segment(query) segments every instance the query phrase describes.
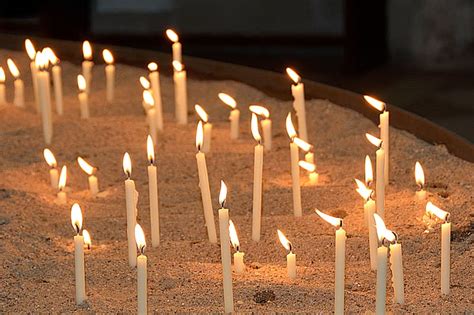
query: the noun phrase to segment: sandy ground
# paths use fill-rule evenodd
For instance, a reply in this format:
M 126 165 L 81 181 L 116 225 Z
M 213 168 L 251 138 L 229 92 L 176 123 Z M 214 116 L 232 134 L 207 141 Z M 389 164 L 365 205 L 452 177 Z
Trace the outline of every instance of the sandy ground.
M 293 218 L 288 141 L 283 120 L 293 104 L 272 98 L 242 83 L 227 81 L 188 81 L 191 124 L 178 128 L 173 121 L 173 86 L 169 77 L 161 77 L 165 116 L 165 131 L 158 136 L 157 163 L 159 170 L 160 210 L 162 244 L 157 248 L 147 247 L 149 263 L 149 312 L 223 312 L 220 248 L 207 242 L 198 183 L 194 142 L 196 117 L 191 107 L 196 101 L 207 110 L 214 126 L 211 152 L 207 159 L 216 218 L 219 181 L 224 178 L 229 188 L 227 205 L 238 229 L 247 267 L 246 274 L 233 276 L 236 312 L 332 312 L 334 297 L 334 229 L 315 215 L 314 208 L 343 217 L 348 235 L 346 263 L 346 311 L 361 313 L 375 310 L 375 272 L 370 270 L 367 233 L 363 220 L 363 202 L 356 192 L 353 177 L 363 178 L 364 156 L 368 154 L 374 155 L 374 147 L 363 137 L 367 131 L 377 135 L 377 127 L 359 114 L 323 100 L 307 100 L 309 136 L 315 146 L 320 185 L 311 187 L 302 174 L 303 218 Z M 136 312 L 136 271 L 128 266 L 122 160 L 124 151 L 130 152 L 133 163 L 133 176 L 139 192 L 139 219 L 150 243 L 146 147 L 147 126 L 141 105 L 141 91 L 137 78 L 146 71 L 119 64 L 117 68 L 116 103 L 105 105 L 103 64 L 95 66 L 91 100 L 91 120 L 80 120 L 75 78 L 80 68 L 68 63 L 63 64 L 65 100 L 65 114 L 61 117 L 54 115 L 54 139 L 51 148 L 60 164 L 69 167 L 69 199 L 67 207 L 55 204 L 56 192 L 49 185 L 48 167 L 42 156 L 44 146 L 39 116 L 34 113 L 28 63 L 25 54 L 0 51 L 2 66 L 6 67 L 6 55 L 12 55 L 17 60 L 24 79 L 27 93 L 27 110 L 8 105 L 0 107 L 0 269 L 0 312 L 127 312 Z M 391 274 L 387 275 L 387 310 L 397 313 L 458 313 L 474 311 L 473 245 L 473 206 L 474 165 L 450 155 L 443 146 L 430 145 L 405 132 L 391 129 L 391 181 L 386 193 L 386 224 L 399 234 L 403 250 L 406 304 L 402 306 L 392 303 Z M 254 141 L 250 134 L 247 106 L 252 103 L 264 104 L 270 109 L 274 128 L 274 150 L 265 154 L 262 241 L 256 244 L 250 240 Z M 433 233 L 424 234 L 425 227 L 421 221 L 425 204 L 414 201 L 414 163 L 419 159 L 425 168 L 428 184 L 428 199 L 451 212 L 453 225 L 451 296 L 440 297 L 440 235 L 438 226 Z M 76 307 L 74 300 L 73 230 L 70 221 L 70 208 L 73 202 L 81 203 L 84 214 L 84 226 L 92 234 L 93 248 L 86 252 L 86 275 L 88 303 Z M 218 101 L 217 93 L 222 91 L 235 96 L 241 109 L 241 140 L 229 141 L 228 109 Z M 92 198 L 87 192 L 87 178 L 75 162 L 79 154 L 99 168 L 98 175 L 102 192 L 100 197 Z M 277 239 L 276 228 L 281 228 L 292 242 L 297 256 L 298 278 L 293 281 L 287 278 L 285 251 Z M 255 296 L 263 291 L 273 292 L 274 300 L 257 304 Z M 8 99 L 12 99 L 12 79 L 7 81 Z

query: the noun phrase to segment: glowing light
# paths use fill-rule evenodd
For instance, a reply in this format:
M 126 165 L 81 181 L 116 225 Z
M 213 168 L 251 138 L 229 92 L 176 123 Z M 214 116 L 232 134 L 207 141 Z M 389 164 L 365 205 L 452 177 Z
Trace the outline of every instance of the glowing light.
M 150 164 L 153 164 L 155 159 L 154 145 L 152 137 L 149 134 L 147 137 L 147 157 L 150 162 Z
M 444 222 L 448 221 L 450 213 L 446 211 L 441 209 L 430 202 L 428 202 L 426 206 L 426 213 L 430 214 L 428 215 L 433 215 L 441 220 L 446 221 Z
M 25 48 L 29 58 L 30 58 L 31 61 L 33 61 L 35 60 L 36 50 L 31 40 L 30 39 L 26 39 L 25 42 Z
M 1 66 L 0 69 L 0 84 L 3 84 L 4 83 L 6 78 L 5 76 L 5 72 L 3 68 Z
M 355 181 L 358 187 L 356 190 L 364 200 L 368 201 L 371 197 L 373 192 L 371 189 L 367 188 L 367 186 L 361 181 L 357 179 L 355 179 Z
M 59 61 L 58 57 L 56 56 L 54 52 L 50 47 L 47 47 L 43 49 L 42 54 L 48 59 L 51 64 L 56 65 Z
M 301 149 L 306 152 L 308 152 L 312 147 L 313 146 L 300 138 L 296 137 L 294 137 L 293 140 L 294 143 Z
M 222 179 L 221 181 L 221 185 L 219 195 L 219 204 L 221 205 L 222 209 L 225 205 L 227 194 L 227 187 L 224 181 Z
M 370 158 L 367 154 L 366 156 L 365 161 L 365 182 L 367 186 L 370 186 L 373 181 L 373 172 L 372 163 Z
M 337 218 L 324 213 L 316 209 L 316 213 L 324 220 L 330 224 L 337 228 L 342 227 L 342 224 L 343 222 L 341 218 Z
M 203 128 L 202 121 L 199 121 L 197 126 L 196 135 L 196 147 L 199 152 L 203 144 Z
M 261 141 L 261 136 L 259 132 L 259 130 L 258 119 L 255 113 L 252 113 L 251 122 L 251 131 L 253 136 L 256 141 L 260 143 Z
M 218 96 L 222 102 L 229 106 L 233 109 L 235 109 L 237 105 L 235 99 L 227 94 L 223 93 L 219 93 Z
M 43 152 L 43 155 L 47 163 L 51 168 L 55 168 L 57 166 L 57 162 L 54 155 L 51 150 L 50 150 L 46 148 Z
M 109 64 L 109 65 L 114 63 L 114 58 L 112 54 L 109 49 L 104 49 L 102 52 L 103 58 L 106 63 Z
M 382 140 L 370 134 L 366 133 L 366 137 L 368 141 L 377 147 L 380 148 L 382 143 Z
M 415 164 L 415 179 L 417 184 L 421 189 L 424 187 L 425 183 L 425 177 L 423 169 L 420 163 L 417 161 Z
M 146 241 L 144 232 L 141 226 L 137 223 L 135 226 L 135 238 L 137 247 L 139 250 L 142 255 L 146 246 Z
M 82 232 L 83 237 L 84 241 L 84 246 L 85 244 L 88 249 L 92 248 L 91 247 L 91 237 L 88 231 L 84 229 Z
M 176 60 L 175 59 L 172 63 L 174 69 L 178 72 L 183 71 L 184 67 L 184 65 L 180 62 Z
M 16 65 L 12 59 L 10 58 L 7 59 L 7 64 L 10 72 L 16 80 L 19 77 L 20 73 Z
M 144 90 L 142 96 L 143 96 L 143 100 L 145 103 L 146 104 L 150 106 L 154 106 L 155 105 L 154 100 L 152 93 L 148 90 Z
M 299 166 L 306 170 L 306 171 L 310 172 L 314 172 L 316 169 L 316 165 L 313 163 L 308 162 L 303 160 L 302 160 L 298 162 Z
M 91 45 L 89 41 L 84 41 L 82 47 L 83 52 L 83 56 L 85 60 L 91 60 L 92 58 L 92 49 Z
M 84 172 L 90 176 L 91 175 L 93 175 L 96 169 L 81 157 L 79 157 L 78 156 L 77 161 L 80 167 Z
M 141 86 L 146 90 L 150 89 L 151 86 L 149 80 L 143 76 L 139 76 L 141 77 L 139 78 Z
M 152 71 L 157 71 L 158 69 L 158 64 L 155 62 L 150 62 L 147 66 L 149 70 L 149 71 L 154 72 Z
M 374 217 L 376 226 L 377 234 L 378 239 L 381 244 L 385 238 L 387 241 L 391 242 L 395 241 L 396 238 L 394 233 L 386 228 L 386 226 L 382 218 L 376 213 L 375 212 Z
M 79 205 L 80 204 L 74 203 L 71 209 L 71 223 L 77 234 L 79 234 L 82 228 L 82 223 L 83 219 L 82 215 L 82 211 Z
M 173 41 L 171 42 L 175 43 L 179 41 L 179 37 L 177 33 L 173 30 L 171 29 L 167 29 L 166 32 L 166 34 L 170 41 Z
M 201 120 L 205 123 L 207 123 L 209 118 L 207 113 L 199 104 L 195 104 L 195 110 Z
M 63 166 L 60 173 L 58 184 L 58 190 L 61 191 L 65 188 L 67 180 L 67 167 L 65 166 Z
M 77 81 L 78 87 L 81 92 L 84 92 L 86 89 L 86 81 L 83 75 L 81 74 L 80 73 L 77 77 Z
M 257 114 L 257 115 L 265 117 L 267 120 L 270 116 L 270 112 L 265 107 L 258 105 L 251 105 L 250 107 L 249 105 L 249 110 L 253 113 Z
M 129 178 L 131 177 L 132 165 L 131 158 L 128 152 L 125 152 L 123 159 L 123 168 L 124 172 Z
M 287 67 L 286 70 L 287 73 L 289 77 L 293 80 L 295 84 L 297 84 L 301 82 L 301 77 L 291 68 Z
M 280 242 L 285 249 L 291 252 L 292 250 L 292 245 L 291 243 L 282 232 L 278 229 L 277 232 Z
M 373 107 L 380 111 L 384 111 L 385 109 L 385 103 L 367 95 L 364 95 L 364 99 Z
M 287 133 L 290 139 L 293 140 L 297 135 L 296 131 L 294 127 L 294 125 L 292 121 L 291 113 L 292 112 L 288 113 L 286 120 L 286 127 Z
M 235 226 L 232 220 L 229 220 L 229 230 L 230 240 L 232 245 L 237 252 L 239 252 L 240 247 L 240 243 L 238 237 Z
M 38 70 L 44 70 L 48 67 L 49 61 L 48 57 L 47 57 L 46 53 L 44 53 L 39 51 L 36 53 L 35 60 L 35 64 Z

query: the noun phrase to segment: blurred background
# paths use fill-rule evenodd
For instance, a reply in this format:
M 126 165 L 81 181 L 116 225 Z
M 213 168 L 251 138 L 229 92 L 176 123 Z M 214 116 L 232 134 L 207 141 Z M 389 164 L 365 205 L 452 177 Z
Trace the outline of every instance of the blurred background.
M 470 0 L 286 0 L 244 0 L 234 1 L 200 0 L 127 0 L 35 1 L 1 0 L 0 5 L 0 32 L 44 36 L 72 40 L 89 40 L 97 42 L 152 49 L 169 52 L 171 47 L 164 35 L 164 29 L 171 28 L 177 30 L 183 43 L 184 54 L 265 69 L 283 73 L 286 66 L 292 66 L 306 79 L 311 79 L 357 92 L 372 95 L 429 119 L 474 142 L 474 1 Z

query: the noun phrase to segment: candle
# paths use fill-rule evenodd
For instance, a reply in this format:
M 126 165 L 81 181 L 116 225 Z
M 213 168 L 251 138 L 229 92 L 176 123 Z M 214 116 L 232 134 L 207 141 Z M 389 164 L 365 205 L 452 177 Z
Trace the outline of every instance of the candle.
M 423 169 L 420 163 L 417 161 L 415 164 L 415 179 L 417 186 L 418 184 L 419 189 L 415 194 L 415 199 L 421 201 L 422 201 L 426 199 L 426 192 L 424 189 L 425 181 L 425 177 Z
M 158 130 L 161 131 L 163 130 L 163 117 L 162 100 L 161 95 L 160 78 L 158 70 L 158 65 L 154 62 L 148 63 L 149 75 L 149 79 L 151 83 L 151 88 L 157 113 L 156 118 L 156 125 Z
M 154 143 L 158 142 L 157 141 L 157 136 L 156 115 L 156 111 L 154 101 L 154 99 L 150 91 L 151 90 L 146 90 L 144 91 L 143 92 L 143 103 L 146 108 L 147 118 L 147 119 L 149 126 L 149 134 L 152 138 Z
M 38 93 L 39 99 L 40 110 L 42 119 L 43 131 L 44 139 L 46 144 L 51 144 L 53 133 L 52 115 L 51 104 L 50 82 L 50 78 L 49 73 L 47 69 L 49 61 L 45 53 L 39 52 L 36 55 L 35 63 L 38 69 L 37 74 Z
M 26 39 L 25 42 L 25 48 L 28 55 L 31 61 L 30 62 L 30 69 L 32 78 L 32 82 L 34 95 L 35 106 L 36 110 L 38 113 L 40 112 L 39 101 L 37 82 L 36 73 L 37 75 L 37 70 L 35 62 L 36 50 L 33 44 L 30 39 Z
M 5 78 L 5 73 L 2 67 L 0 67 L 0 105 L 5 105 L 7 104 L 6 99 Z
M 298 132 L 301 137 L 304 141 L 308 141 L 307 129 L 305 108 L 305 104 L 304 85 L 301 81 L 301 77 L 291 68 L 286 68 L 287 73 L 293 81 L 295 83 L 291 87 L 292 96 L 294 97 L 293 107 L 295 109 L 298 121 Z
M 148 160 L 150 164 L 148 167 L 149 195 L 150 209 L 151 233 L 152 241 L 152 246 L 157 247 L 160 242 L 160 235 L 159 212 L 158 190 L 157 177 L 157 167 L 154 165 L 155 161 L 154 143 L 152 137 L 148 134 L 147 141 L 147 154 Z
M 58 189 L 57 198 L 57 202 L 62 205 L 67 203 L 67 195 L 65 191 L 66 184 L 67 178 L 67 167 L 65 166 L 63 166 L 61 170 L 58 182 Z
M 130 267 L 135 267 L 137 263 L 136 257 L 135 240 L 135 235 L 134 231 L 136 222 L 136 206 L 138 199 L 138 194 L 135 188 L 135 182 L 131 179 L 131 175 L 132 167 L 130 155 L 126 152 L 123 158 L 123 170 L 127 177 L 125 181 L 125 195 L 126 199 L 127 221 L 128 255 L 129 259 L 129 263 Z
M 426 206 L 426 212 L 428 216 L 432 218 L 436 218 L 442 221 L 441 230 L 441 293 L 444 295 L 449 295 L 450 291 L 450 252 L 451 232 L 450 213 L 446 211 L 441 209 L 429 201 Z
M 49 170 L 51 186 L 54 188 L 58 188 L 59 173 L 57 167 L 57 162 L 54 155 L 50 150 L 46 148 L 43 152 L 43 155 L 47 163 L 50 167 L 50 172 Z
M 378 148 L 376 152 L 376 200 L 377 212 L 383 219 L 384 217 L 385 190 L 384 174 L 385 160 L 385 152 L 382 146 L 383 142 L 382 140 L 371 135 L 366 132 L 366 138 L 374 145 Z
M 134 230 L 136 242 L 137 247 L 140 255 L 136 258 L 137 262 L 137 294 L 138 314 L 142 315 L 148 313 L 147 306 L 147 256 L 144 255 L 146 244 L 145 236 L 143 230 L 139 224 L 136 224 Z
M 264 118 L 261 122 L 262 131 L 263 135 L 264 145 L 265 150 L 267 151 L 271 150 L 272 142 L 272 123 L 270 119 L 270 112 L 265 107 L 257 105 L 250 105 L 249 108 L 251 112 L 263 117 Z
M 143 89 L 152 95 L 153 95 L 153 91 L 151 89 L 151 85 L 148 79 L 143 76 L 140 76 L 139 81 Z M 149 103 L 148 105 L 145 101 L 145 99 L 142 100 L 142 105 L 145 111 L 146 112 L 147 112 L 149 108 Z
M 309 174 L 309 181 L 311 185 L 317 184 L 318 180 L 318 175 L 316 172 L 316 165 L 312 163 L 305 161 L 299 161 L 298 164 L 301 168 L 305 169 Z
M 196 133 L 196 145 L 197 151 L 196 157 L 198 169 L 199 181 L 199 187 L 200 187 L 203 206 L 204 216 L 207 229 L 208 236 L 211 243 L 217 243 L 217 237 L 212 206 L 208 174 L 206 161 L 205 154 L 201 151 L 203 140 L 203 129 L 202 122 L 199 120 Z
M 237 106 L 235 99 L 228 95 L 224 93 L 219 93 L 218 96 L 222 102 L 230 107 L 231 111 L 229 116 L 230 124 L 230 138 L 234 140 L 239 138 L 239 127 L 240 111 L 236 108 Z
M 201 150 L 202 152 L 207 153 L 209 152 L 211 147 L 212 129 L 212 124 L 209 123 L 209 117 L 207 113 L 199 104 L 195 104 L 195 110 L 199 117 L 201 122 L 203 123 L 203 142 Z
M 236 251 L 233 256 L 234 262 L 234 270 L 237 274 L 241 274 L 244 273 L 245 269 L 244 258 L 244 252 L 240 252 L 240 243 L 237 234 L 235 226 L 232 220 L 229 220 L 229 230 L 230 240 L 232 245 Z
M 342 226 L 344 225 L 342 219 L 333 217 L 324 213 L 323 213 L 316 209 L 316 213 L 324 220 L 332 225 L 337 229 L 335 233 L 336 242 L 335 249 L 335 314 L 344 314 L 344 296 L 345 262 L 345 251 L 346 233 Z
M 254 138 L 257 143 L 254 150 L 254 173 L 253 196 L 252 225 L 252 240 L 259 242 L 260 239 L 261 231 L 261 220 L 262 198 L 262 188 L 263 166 L 263 153 L 264 147 L 261 143 L 261 138 L 258 127 L 258 120 L 256 114 L 252 113 L 251 124 L 251 131 Z
M 63 115 L 63 106 L 62 85 L 61 68 L 59 64 L 59 60 L 52 49 L 46 46 L 43 50 L 52 66 L 53 86 L 54 95 L 55 97 L 56 111 L 58 115 Z
M 400 304 L 404 304 L 404 281 L 403 272 L 402 251 L 401 244 L 397 243 L 397 236 L 394 243 L 389 245 L 390 257 L 390 264 L 392 272 L 392 284 L 394 291 L 394 302 Z
M 299 163 L 299 152 L 298 145 L 294 142 L 294 138 L 297 136 L 294 126 L 292 122 L 291 113 L 289 113 L 286 119 L 286 128 L 290 141 L 291 167 L 292 186 L 293 196 L 293 206 L 294 214 L 297 218 L 302 216 L 301 198 L 300 184 Z
M 289 278 L 292 279 L 296 279 L 296 256 L 292 251 L 293 249 L 292 244 L 280 230 L 278 228 L 277 232 L 280 242 L 283 246 L 288 252 L 287 257 L 286 255 L 287 261 L 287 273 Z
M 87 85 L 87 81 L 83 75 L 79 74 L 77 77 L 77 82 L 79 90 L 78 97 L 80 105 L 80 111 L 82 120 L 83 119 L 88 119 L 90 116 L 89 111 L 88 100 Z
M 389 113 L 386 109 L 386 104 L 376 99 L 366 95 L 364 95 L 365 100 L 373 107 L 377 109 L 380 113 L 379 118 L 379 124 L 380 132 L 382 143 L 382 148 L 385 152 L 384 167 L 384 184 L 387 185 L 389 184 L 389 124 Z
M 88 178 L 89 190 L 92 195 L 93 196 L 97 195 L 99 191 L 98 179 L 95 175 L 97 168 L 96 168 L 91 165 L 81 157 L 77 157 L 77 161 L 81 169 L 88 175 L 89 175 Z
M 186 71 L 184 70 L 184 66 L 180 61 L 173 61 L 174 73 L 173 78 L 174 82 L 175 100 L 175 113 L 178 124 L 187 124 L 187 94 Z
M 20 107 L 24 107 L 24 84 L 20 77 L 20 73 L 17 67 L 14 62 L 11 58 L 7 58 L 7 64 L 10 71 L 10 72 L 15 79 L 14 84 L 14 105 Z
M 82 304 L 87 298 L 85 288 L 85 279 L 84 256 L 84 238 L 81 234 L 82 224 L 83 219 L 82 216 L 82 212 L 80 207 L 76 202 L 71 209 L 71 222 L 73 227 L 76 232 L 76 236 L 74 236 L 75 262 L 75 285 L 76 305 Z
M 308 175 L 310 184 L 315 185 L 318 183 L 319 175 L 316 171 L 316 168 L 314 156 L 314 152 L 313 152 L 310 151 L 305 154 L 305 161 L 309 163 L 310 164 L 314 165 L 314 171 L 308 173 L 310 174 Z
M 107 64 L 105 68 L 106 80 L 106 97 L 107 103 L 111 104 L 112 103 L 114 99 L 115 71 L 114 58 L 112 54 L 108 49 L 104 49 L 102 52 L 103 58 L 106 63 Z
M 302 139 L 295 136 L 293 140 L 294 143 L 301 149 L 305 152 L 305 160 L 303 161 L 299 161 L 299 166 L 308 171 L 309 175 L 309 181 L 311 185 L 317 184 L 319 175 L 316 172 L 316 166 L 314 162 L 314 153 L 313 153 L 309 151 L 314 147 Z
M 82 47 L 84 60 L 82 63 L 82 75 L 84 76 L 86 83 L 86 93 L 89 94 L 90 92 L 91 83 L 92 79 L 92 69 L 94 65 L 93 61 L 92 60 L 92 49 L 91 45 L 89 41 L 84 41 Z
M 91 241 L 91 237 L 88 231 L 84 229 L 83 229 L 82 233 L 84 240 L 84 245 L 87 250 L 91 250 L 91 245 L 92 247 Z
M 226 197 L 227 193 L 227 187 L 223 181 L 221 181 L 221 187 L 219 195 L 219 199 L 220 209 L 218 210 L 219 216 L 220 241 L 223 278 L 224 306 L 224 313 L 228 314 L 234 312 L 233 297 L 232 281 L 231 260 L 230 243 L 229 234 L 229 209 L 225 208 Z
M 183 62 L 182 61 L 182 47 L 180 41 L 179 43 L 179 38 L 177 34 L 174 30 L 170 29 L 166 29 L 166 34 L 170 41 L 173 42 L 172 49 L 173 61 Z
M 366 155 L 365 160 L 365 185 L 369 188 L 370 188 L 373 182 L 373 169 L 371 160 L 369 156 L 370 155 Z

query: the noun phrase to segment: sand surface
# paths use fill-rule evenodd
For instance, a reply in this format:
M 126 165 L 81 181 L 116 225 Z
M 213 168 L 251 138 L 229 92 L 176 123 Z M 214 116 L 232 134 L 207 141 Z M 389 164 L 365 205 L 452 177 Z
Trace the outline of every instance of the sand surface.
M 363 137 L 366 132 L 377 134 L 377 126 L 357 113 L 323 100 L 308 100 L 306 104 L 309 136 L 316 149 L 315 155 L 321 184 L 311 187 L 302 172 L 302 198 L 304 217 L 293 217 L 288 142 L 283 120 L 293 104 L 268 97 L 260 91 L 239 82 L 188 80 L 189 110 L 189 125 L 178 127 L 173 121 L 174 103 L 172 79 L 161 76 L 165 115 L 165 131 L 159 135 L 157 150 L 162 244 L 157 248 L 146 247 L 149 264 L 149 312 L 223 312 L 220 248 L 208 242 L 204 223 L 195 156 L 195 128 L 197 119 L 191 107 L 197 102 L 207 110 L 214 127 L 211 152 L 207 158 L 216 223 L 219 180 L 224 179 L 229 189 L 227 205 L 238 230 L 248 269 L 244 275 L 233 275 L 235 308 L 239 312 L 333 312 L 334 293 L 334 230 L 314 213 L 315 208 L 343 218 L 348 235 L 346 257 L 346 311 L 362 313 L 375 310 L 375 272 L 370 270 L 367 232 L 363 219 L 363 201 L 355 190 L 354 177 L 363 178 L 365 154 L 374 156 L 374 147 Z M 20 109 L 10 105 L 0 107 L 0 312 L 44 312 L 131 313 L 136 311 L 136 270 L 129 268 L 127 260 L 126 224 L 122 161 L 124 151 L 130 152 L 133 163 L 133 175 L 140 195 L 138 220 L 142 225 L 150 244 L 146 146 L 147 126 L 141 105 L 141 89 L 137 80 L 146 70 L 118 64 L 117 69 L 116 101 L 111 105 L 105 104 L 104 65 L 98 63 L 94 69 L 90 120 L 79 120 L 76 78 L 80 67 L 63 62 L 64 116 L 54 115 L 54 139 L 50 149 L 55 153 L 59 164 L 68 166 L 69 205 L 63 207 L 55 202 L 56 192 L 49 184 L 48 168 L 42 156 L 44 146 L 39 116 L 33 110 L 31 81 L 26 54 L 0 51 L 2 66 L 6 67 L 6 56 L 13 56 L 19 65 L 27 95 L 27 109 Z M 391 274 L 387 275 L 387 310 L 397 313 L 451 313 L 474 312 L 473 241 L 473 205 L 474 165 L 450 155 L 443 146 L 430 145 L 405 132 L 391 129 L 391 180 L 386 192 L 386 225 L 399 234 L 403 250 L 406 304 L 402 306 L 392 303 Z M 251 241 L 251 219 L 254 139 L 250 135 L 248 104 L 263 104 L 270 109 L 274 135 L 272 152 L 265 153 L 262 238 L 258 244 Z M 440 226 L 427 235 L 422 220 L 425 203 L 415 202 L 414 164 L 418 159 L 424 167 L 428 184 L 428 199 L 451 213 L 453 228 L 451 257 L 452 275 L 450 297 L 440 297 Z M 73 229 L 70 222 L 70 207 L 75 201 L 83 207 L 84 226 L 92 235 L 93 246 L 85 257 L 88 303 L 76 307 L 74 299 L 74 276 Z M 217 92 L 225 92 L 236 97 L 241 110 L 241 139 L 231 142 L 229 135 L 228 109 L 217 99 Z M 102 192 L 100 197 L 92 198 L 87 191 L 87 176 L 79 168 L 75 160 L 79 154 L 99 168 L 98 176 Z M 298 278 L 294 281 L 287 278 L 285 251 L 277 239 L 276 228 L 282 229 L 293 244 L 297 259 Z M 274 299 L 265 303 L 256 303 L 264 290 L 273 293 Z M 8 76 L 7 88 L 9 101 L 13 98 L 12 79 Z

